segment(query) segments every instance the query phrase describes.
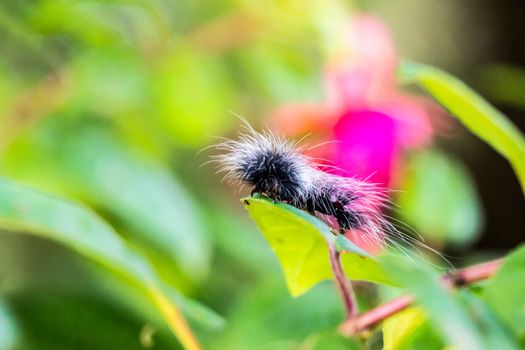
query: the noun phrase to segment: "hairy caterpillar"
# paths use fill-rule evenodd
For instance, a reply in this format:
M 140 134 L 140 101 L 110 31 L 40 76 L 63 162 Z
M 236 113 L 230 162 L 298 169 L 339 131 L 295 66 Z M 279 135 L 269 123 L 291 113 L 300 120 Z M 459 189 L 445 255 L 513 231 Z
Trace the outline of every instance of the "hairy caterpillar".
M 259 193 L 276 201 L 284 202 L 322 218 L 335 230 L 343 233 L 349 230 L 362 232 L 366 240 L 382 245 L 385 240 L 385 232 L 396 231 L 382 214 L 382 209 L 388 202 L 386 190 L 361 180 L 334 175 L 321 170 L 316 160 L 303 154 L 306 149 L 293 142 L 284 139 L 269 131 L 258 133 L 246 123 L 245 132 L 241 134 L 238 140 L 227 139 L 215 146 L 220 151 L 219 155 L 212 156 L 212 161 L 218 163 L 219 171 L 225 173 L 224 179 L 233 184 L 246 185 L 252 189 L 251 194 Z
M 278 136 L 270 131 L 257 133 L 244 119 L 240 118 L 244 124 L 244 130 L 237 140 L 225 139 L 218 144 L 211 146 L 218 150 L 220 154 L 212 156 L 211 162 L 218 164 L 218 173 L 225 173 L 224 180 L 236 185 L 245 185 L 251 187 L 251 194 L 258 193 L 277 201 L 281 201 L 321 218 L 338 234 L 353 233 L 364 243 L 376 248 L 390 246 L 401 252 L 414 262 L 413 258 L 429 264 L 423 257 L 419 248 L 436 255 L 453 269 L 453 265 L 441 253 L 422 242 L 423 238 L 414 230 L 400 221 L 385 214 L 384 209 L 391 207 L 388 190 L 364 180 L 330 174 L 319 169 L 328 167 L 324 164 L 319 164 L 316 159 L 307 156 L 303 153 L 310 149 L 298 144 L 302 141 L 293 142 Z M 411 231 L 418 238 L 402 233 L 396 226 L 403 227 Z

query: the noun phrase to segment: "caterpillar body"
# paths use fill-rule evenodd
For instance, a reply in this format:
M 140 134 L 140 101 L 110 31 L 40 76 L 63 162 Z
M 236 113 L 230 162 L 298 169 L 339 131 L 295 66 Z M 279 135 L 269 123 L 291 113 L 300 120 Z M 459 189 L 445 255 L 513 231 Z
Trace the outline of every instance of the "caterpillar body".
M 334 175 L 321 170 L 316 160 L 305 155 L 304 148 L 269 131 L 259 133 L 246 124 L 246 129 L 237 140 L 227 139 L 215 146 L 221 153 L 212 157 L 214 162 L 218 163 L 219 171 L 225 173 L 224 179 L 231 183 L 250 186 L 252 195 L 258 193 L 277 201 L 284 202 L 322 218 L 337 231 L 341 233 L 351 230 L 362 232 L 366 240 L 375 244 L 384 242 L 385 232 L 395 230 L 382 214 L 382 208 L 388 203 L 386 190 L 361 180 Z

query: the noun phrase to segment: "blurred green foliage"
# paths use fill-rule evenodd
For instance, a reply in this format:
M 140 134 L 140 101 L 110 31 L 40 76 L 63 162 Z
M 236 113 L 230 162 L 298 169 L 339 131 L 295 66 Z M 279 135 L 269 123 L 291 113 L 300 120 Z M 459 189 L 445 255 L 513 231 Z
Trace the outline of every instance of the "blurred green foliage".
M 365 342 L 337 336 L 336 328 L 343 318 L 342 306 L 331 283 L 318 281 L 328 278 L 326 266 L 311 265 L 322 272 L 305 271 L 308 283 L 299 290 L 305 294 L 291 299 L 276 256 L 242 210 L 236 189 L 223 187 L 211 167 L 198 168 L 210 154 L 197 152 L 238 128 L 239 121 L 230 111 L 246 114 L 256 124 L 264 124 L 263 116 L 280 102 L 322 99 L 322 68 L 327 52 L 333 51 L 334 38 L 354 8 L 342 1 L 213 1 L 25 0 L 0 3 L 0 173 L 6 180 L 0 180 L 0 349 L 169 349 L 193 346 L 191 331 L 205 349 L 361 349 L 366 342 L 371 349 L 382 347 L 380 329 Z M 373 259 L 369 270 L 353 263 L 346 267 L 351 277 L 382 282 L 389 278 L 416 294 L 428 316 L 385 324 L 385 349 L 429 349 L 483 342 L 501 348 L 525 344 L 523 325 L 523 249 L 517 250 L 498 274 L 481 292 L 474 289 L 451 295 L 437 287 L 433 272 L 394 261 L 383 271 Z M 409 171 L 400 202 L 407 209 L 404 218 L 436 247 L 464 248 L 476 240 L 483 219 L 472 182 L 466 170 L 448 156 L 434 151 L 416 154 L 408 160 Z M 516 165 L 521 157 L 501 133 L 493 140 L 490 126 L 483 135 Z M 358 285 L 358 298 L 365 309 L 377 304 L 380 298 L 372 285 Z M 321 234 L 311 227 L 304 234 L 325 247 Z M 300 230 L 309 224 L 301 221 L 288 245 L 302 239 Z M 394 346 L 387 343 L 392 332 L 407 335 Z M 440 85 L 441 96 L 450 89 Z M 177 315 L 180 310 L 189 326 Z M 270 225 L 279 220 L 266 217 Z M 352 261 L 366 259 L 355 254 Z
M 471 89 L 455 77 L 438 69 L 422 64 L 408 62 L 401 65 L 400 74 L 403 79 L 416 82 L 423 87 L 467 127 L 473 133 L 486 142 L 508 160 L 512 166 L 525 194 L 525 139 L 518 128 L 504 115 Z
M 433 240 L 435 245 L 441 242 L 452 242 L 458 246 L 470 244 L 475 239 L 482 223 L 481 209 L 478 203 L 475 190 L 468 173 L 461 164 L 442 153 L 437 151 L 419 153 L 412 158 L 406 174 L 403 191 L 398 194 L 397 202 L 402 209 L 403 220 L 408 224 L 416 227 L 418 231 L 425 232 L 425 238 Z

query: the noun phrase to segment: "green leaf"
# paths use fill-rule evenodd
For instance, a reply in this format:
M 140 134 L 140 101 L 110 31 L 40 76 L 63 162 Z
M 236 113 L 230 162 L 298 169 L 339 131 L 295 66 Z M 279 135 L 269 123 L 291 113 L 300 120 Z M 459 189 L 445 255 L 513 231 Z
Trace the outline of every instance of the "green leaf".
M 412 307 L 388 318 L 383 324 L 383 336 L 384 350 L 393 350 L 400 349 L 411 337 L 417 329 L 423 325 L 426 319 L 425 312 L 419 308 Z
M 458 245 L 465 245 L 476 239 L 480 231 L 482 219 L 480 205 L 470 177 L 466 169 L 459 163 L 450 158 L 443 153 L 435 151 L 429 151 L 414 155 L 410 160 L 403 187 L 398 196 L 398 204 L 402 208 L 401 213 L 408 224 L 413 227 L 425 237 L 439 243 L 452 243 Z
M 476 325 L 470 318 L 462 304 L 447 291 L 444 288 L 439 282 L 436 274 L 432 273 L 426 265 L 422 264 L 417 264 L 401 256 L 388 255 L 382 258 L 383 267 L 388 272 L 390 277 L 413 293 L 419 303 L 426 311 L 430 321 L 446 343 L 458 349 L 485 349 L 483 338 Z
M 490 145 L 510 162 L 525 193 L 525 139 L 518 129 L 502 114 L 471 89 L 458 79 L 436 68 L 422 64 L 407 62 L 400 66 L 401 77 L 409 81 L 415 81 L 428 91 L 437 100 L 464 124 L 468 129 Z
M 396 350 L 419 350 L 423 349 L 428 350 L 450 350 L 455 348 L 450 347 L 446 347 L 440 337 L 436 332 L 435 327 L 429 324 L 428 320 L 424 320 L 413 332 L 403 339 L 403 341 L 396 344 L 397 345 Z
M 312 334 L 297 348 L 311 350 L 358 350 L 362 349 L 359 343 L 356 339 L 350 339 L 341 335 L 334 331 L 325 331 Z
M 281 266 L 290 292 L 293 296 L 297 296 L 305 292 L 319 282 L 333 277 L 329 262 L 328 248 L 327 244 L 334 244 L 335 236 L 331 233 L 329 228 L 324 222 L 305 212 L 289 205 L 281 203 L 274 203 L 270 200 L 260 197 L 252 197 L 243 199 L 250 214 L 261 230 L 266 239 L 276 254 Z M 342 263 L 346 273 L 350 279 L 390 284 L 391 280 L 387 277 L 376 260 L 354 245 L 347 253 L 342 254 Z M 354 244 L 347 240 L 344 247 L 350 247 Z
M 501 323 L 487 304 L 476 294 L 467 288 L 466 288 L 459 291 L 461 298 L 467 303 L 474 318 L 484 332 L 484 340 L 487 345 L 487 348 L 492 349 L 519 350 L 524 348 L 518 345 L 516 339 L 506 327 Z
M 523 344 L 525 344 L 525 284 L 522 277 L 525 276 L 525 244 L 521 246 L 508 255 L 503 265 L 495 275 L 486 285 L 483 291 L 483 298 L 494 312 L 504 323 L 508 328 L 512 330 Z
M 330 330 L 334 334 L 344 314 L 337 292 L 330 283 L 320 283 L 309 292 L 297 298 L 290 298 L 289 293 L 279 279 L 273 276 L 258 283 L 256 288 L 251 289 L 240 298 L 230 313 L 228 326 L 223 333 L 214 339 L 213 349 L 294 349 L 322 349 L 315 345 L 321 332 Z M 294 346 L 277 347 L 276 344 L 293 343 Z M 339 341 L 334 338 L 334 346 L 326 348 L 332 350 Z M 349 342 L 346 347 L 352 349 Z M 325 346 L 328 342 L 323 342 Z M 302 342 L 303 346 L 299 346 Z
M 46 195 L 16 184 L 6 180 L 0 180 L 0 228 L 10 231 L 31 234 L 58 242 L 72 249 L 78 253 L 102 265 L 129 281 L 138 288 L 164 318 L 167 324 L 185 346 L 189 349 L 197 349 L 194 338 L 179 310 L 172 301 L 170 295 L 178 293 L 161 281 L 144 257 L 129 248 L 113 229 L 88 209 L 56 197 Z M 176 301 L 186 310 L 191 310 L 194 305 L 185 305 L 185 298 L 179 294 Z M 202 315 L 197 316 L 202 319 Z

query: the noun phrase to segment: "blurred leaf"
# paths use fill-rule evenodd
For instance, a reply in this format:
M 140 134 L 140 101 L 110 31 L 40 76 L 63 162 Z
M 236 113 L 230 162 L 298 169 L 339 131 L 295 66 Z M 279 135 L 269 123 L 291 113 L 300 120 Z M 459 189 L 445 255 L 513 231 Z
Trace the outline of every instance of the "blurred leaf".
M 525 344 L 525 283 L 522 282 L 525 275 L 525 245 L 522 245 L 507 256 L 503 265 L 494 276 L 486 285 L 482 294 L 483 298 L 494 312 L 504 323 L 508 328 L 512 330 L 523 345 Z
M 182 343 L 189 349 L 198 349 L 198 344 L 176 306 L 169 300 L 164 291 L 175 292 L 161 282 L 143 257 L 127 247 L 110 226 L 105 223 L 87 209 L 54 197 L 39 193 L 27 188 L 1 179 L 0 184 L 0 226 L 5 229 L 22 233 L 29 233 L 59 242 L 81 254 L 97 262 L 132 282 L 135 286 L 141 290 L 164 318 L 166 322 Z M 183 303 L 184 299 L 180 296 L 179 302 Z
M 422 64 L 408 62 L 401 65 L 400 72 L 401 76 L 409 81 L 415 81 L 427 90 L 468 128 L 475 134 L 490 145 L 510 162 L 518 178 L 525 194 L 525 139 L 518 129 L 501 113 L 458 79 L 438 69 Z
M 451 350 L 455 348 L 449 347 L 445 347 L 443 342 L 438 334 L 436 334 L 436 329 L 431 325 L 426 318 L 422 323 L 403 339 L 402 338 L 402 342 L 397 343 L 396 350 L 422 350 L 420 349 L 429 350 Z
M 14 318 L 10 308 L 9 307 L 2 298 L 0 301 L 0 349 L 7 350 L 14 350 L 17 343 L 18 337 L 18 325 Z
M 226 322 L 224 318 L 211 309 L 195 300 L 185 297 L 172 288 L 165 288 L 163 291 L 169 299 L 179 306 L 180 310 L 188 317 L 188 320 L 208 330 L 213 330 L 215 331 L 220 330 L 225 327 Z
M 32 290 L 8 296 L 8 302 L 19 324 L 20 331 L 23 335 L 17 343 L 16 349 L 33 350 L 89 350 L 93 349 L 102 350 L 122 349 L 131 350 L 144 350 L 145 347 L 138 335 L 145 326 L 144 319 L 138 318 L 126 308 L 122 308 L 101 296 L 97 295 L 78 295 L 74 293 L 63 292 L 44 292 L 36 290 Z M 181 347 L 169 332 L 149 323 L 145 323 L 157 331 L 151 336 L 156 349 L 177 349 Z
M 248 211 L 261 230 L 263 234 L 279 259 L 290 293 L 294 296 L 300 295 L 322 280 L 333 278 L 329 262 L 328 248 L 327 244 L 334 244 L 335 236 L 330 231 L 329 227 L 320 220 L 305 212 L 286 204 L 280 203 L 274 203 L 270 200 L 260 197 L 250 197 L 244 199 Z M 354 247 L 353 253 L 342 253 L 342 263 L 348 278 L 356 280 L 362 280 L 388 284 L 392 283 L 380 267 L 379 263 L 368 255 L 359 255 L 355 253 L 361 251 L 358 247 Z M 349 240 L 347 246 L 353 245 Z
M 417 301 L 426 311 L 429 319 L 435 328 L 441 335 L 446 344 L 452 346 L 458 350 L 485 349 L 483 337 L 463 306 L 458 300 L 447 291 L 444 288 L 438 281 L 437 274 L 430 272 L 429 267 L 422 264 L 417 264 L 401 256 L 388 255 L 382 258 L 383 267 L 388 273 L 390 277 L 415 295 Z
M 135 318 L 145 321 L 149 321 L 162 331 L 169 331 L 157 310 L 151 306 L 151 301 L 144 297 L 144 291 L 131 283 L 128 279 L 116 278 L 115 272 L 100 264 L 94 264 L 91 258 L 80 254 L 59 242 L 34 235 L 23 234 L 7 231 L 6 234 L 0 234 L 0 271 L 1 289 L 5 291 L 10 301 L 12 296 L 30 297 L 34 294 L 65 294 L 82 298 L 92 298 L 106 302 Z M 185 297 L 175 290 L 170 288 L 164 288 L 164 292 L 174 304 L 178 305 L 181 310 L 188 318 L 189 323 L 198 335 L 223 329 L 225 320 L 206 306 Z
M 216 254 L 225 254 L 227 259 L 226 264 L 234 264 L 239 267 L 246 270 L 249 275 L 253 277 L 258 276 L 266 276 L 275 274 L 280 276 L 279 268 L 272 252 L 268 249 L 259 249 L 247 250 L 246 247 L 253 247 L 262 246 L 266 243 L 263 237 L 252 226 L 248 218 L 242 219 L 226 208 L 222 208 L 220 212 L 216 210 L 217 206 L 221 204 L 220 200 L 216 203 L 209 203 L 210 207 L 207 211 L 206 216 L 209 222 L 210 230 L 214 235 L 213 239 L 215 244 Z M 259 262 L 259 264 L 253 264 L 254 260 Z
M 220 60 L 193 53 L 180 47 L 177 55 L 159 67 L 157 71 L 155 88 L 156 98 L 155 108 L 159 111 L 162 125 L 166 128 L 176 142 L 186 146 L 197 147 L 210 142 L 210 136 L 222 135 L 227 129 L 231 116 L 230 111 L 235 110 L 235 102 L 232 82 L 224 64 Z
M 302 348 L 299 344 L 304 345 L 306 350 L 309 345 L 315 345 L 319 333 L 334 333 L 344 314 L 337 292 L 330 282 L 321 283 L 306 293 L 296 298 L 290 298 L 288 292 L 279 279 L 259 281 L 255 287 L 240 296 L 231 311 L 230 320 L 226 329 L 219 339 L 215 339 L 212 349 L 283 349 Z M 288 346 L 276 346 L 283 343 L 288 343 Z M 290 347 L 290 341 L 294 345 Z
M 493 312 L 481 298 L 473 292 L 467 288 L 466 288 L 459 291 L 460 295 L 466 302 L 470 308 L 473 318 L 477 321 L 484 333 L 485 336 L 486 348 L 493 349 L 518 350 L 524 348 L 517 344 L 516 339 L 514 338 L 510 329 L 503 326 L 503 325 L 497 318 Z
M 412 307 L 390 317 L 383 323 L 383 336 L 384 350 L 396 350 L 401 349 L 404 344 L 411 338 L 419 327 L 424 324 L 426 317 L 424 311 L 418 308 Z
M 106 122 L 86 119 L 82 123 L 60 119 L 53 119 L 40 126 L 37 132 L 13 144 L 2 161 L 2 169 L 5 173 L 44 189 L 79 197 L 108 211 L 122 220 L 143 247 L 150 245 L 160 259 L 158 252 L 169 258 L 160 267 L 168 268 L 173 275 L 172 262 L 175 262 L 185 275 L 194 280 L 202 279 L 208 272 L 210 253 L 210 243 L 205 233 L 197 207 L 190 195 L 164 165 L 140 152 L 124 142 L 114 130 L 112 124 Z
M 301 343 L 300 348 L 302 350 L 358 350 L 362 348 L 358 342 L 354 339 L 350 339 L 342 336 L 335 331 L 326 331 L 324 332 L 320 332 L 314 333 Z
M 443 153 L 435 151 L 430 151 L 416 154 L 411 158 L 404 181 L 403 187 L 398 196 L 398 203 L 401 209 L 400 211 L 408 224 L 412 226 L 426 238 L 439 243 L 452 243 L 458 245 L 466 245 L 476 239 L 480 232 L 482 220 L 480 206 L 472 181 L 466 169 L 459 163 L 450 158 Z

